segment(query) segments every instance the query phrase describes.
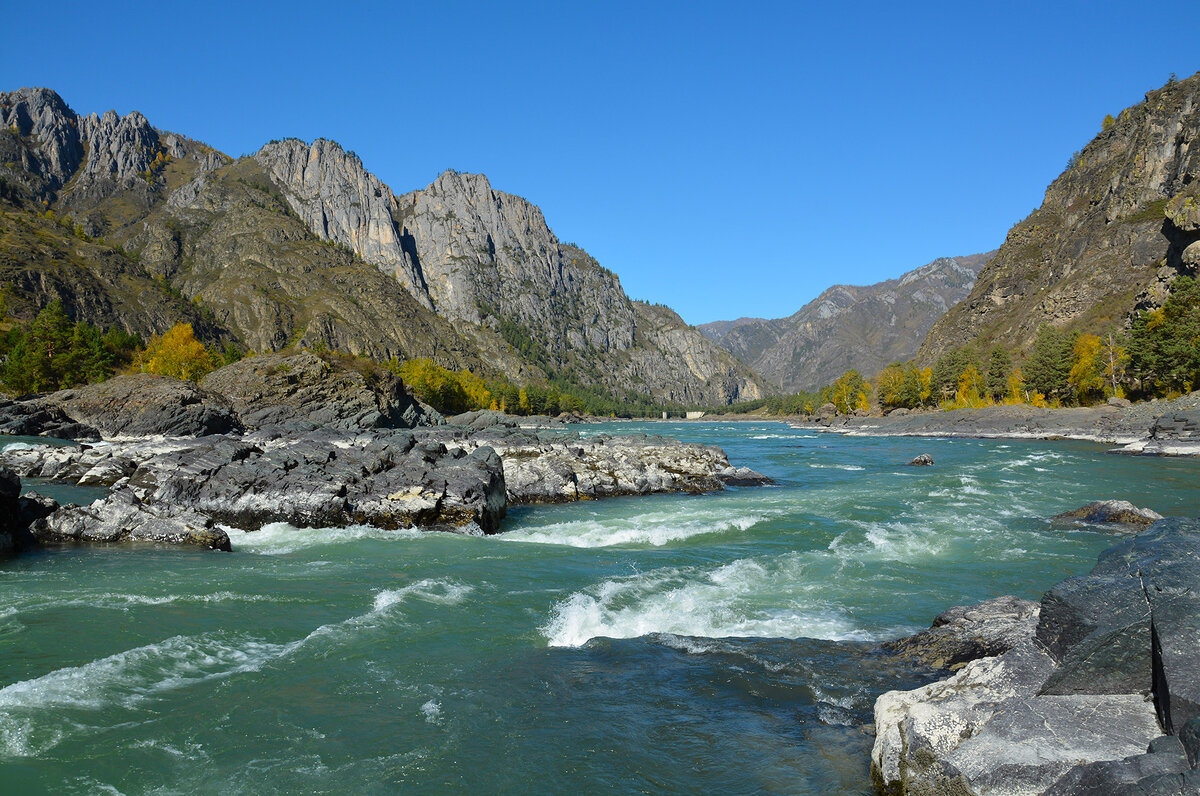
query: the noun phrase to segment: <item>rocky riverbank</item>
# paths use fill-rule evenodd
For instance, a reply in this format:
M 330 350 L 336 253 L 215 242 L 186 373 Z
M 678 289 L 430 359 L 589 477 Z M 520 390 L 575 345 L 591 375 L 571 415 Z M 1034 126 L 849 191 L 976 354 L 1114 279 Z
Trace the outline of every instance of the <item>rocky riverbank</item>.
M 1082 440 L 1122 446 L 1113 452 L 1146 455 L 1200 455 L 1200 390 L 1171 401 L 1158 401 L 1129 404 L 1122 402 L 1084 408 L 1044 409 L 1027 406 L 1007 406 L 912 413 L 896 412 L 883 417 L 844 415 L 828 412 L 790 422 L 794 427 L 857 436 L 908 436 Z
M 74 446 L 33 445 L 7 449 L 0 456 L 11 501 L 19 494 L 16 478 L 43 478 L 70 485 L 108 487 L 108 496 L 86 507 L 38 503 L 43 510 L 5 530 L 7 550 L 29 543 L 152 541 L 229 550 L 229 538 L 221 526 L 250 530 L 275 521 L 316 528 L 366 524 L 385 529 L 417 527 L 496 533 L 510 504 L 568 502 L 621 495 L 722 490 L 727 485 L 765 484 L 771 479 L 746 468 L 733 468 L 721 449 L 645 435 L 584 437 L 566 431 L 519 428 L 518 420 L 495 412 L 469 413 L 448 424 L 435 411 L 411 399 L 394 376 L 350 371 L 309 353 L 248 359 L 210 375 L 201 385 L 144 375 L 118 377 L 102 384 L 0 405 L 0 429 L 27 435 L 67 436 L 88 441 Z
M 1200 519 L 1162 519 L 1143 532 L 1103 552 L 1090 575 L 1066 579 L 1046 593 L 1039 604 L 1007 597 L 944 612 L 929 631 L 885 645 L 895 654 L 928 666 L 956 670 L 951 677 L 914 690 L 886 692 L 875 704 L 876 739 L 870 768 L 877 787 L 882 793 L 967 796 L 973 794 L 1200 794 L 1200 539 Z

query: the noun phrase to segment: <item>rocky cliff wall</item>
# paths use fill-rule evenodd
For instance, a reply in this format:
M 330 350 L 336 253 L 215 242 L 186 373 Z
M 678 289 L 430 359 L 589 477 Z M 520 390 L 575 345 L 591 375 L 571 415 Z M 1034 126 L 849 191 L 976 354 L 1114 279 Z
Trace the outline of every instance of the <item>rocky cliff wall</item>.
M 1144 101 L 1125 110 L 1069 161 L 1068 168 L 1048 187 L 1042 206 L 1012 228 L 996 257 L 983 270 L 969 296 L 933 326 L 918 355 L 924 362 L 967 342 L 998 343 L 1017 350 L 1028 348 L 1042 323 L 1086 331 L 1102 331 L 1124 323 L 1131 311 L 1160 304 L 1174 276 L 1200 265 L 1200 250 L 1184 262 L 1183 251 L 1200 237 L 1200 229 L 1190 227 L 1181 213 L 1170 219 L 1165 211 L 1172 197 L 1194 198 L 1200 166 L 1200 74 L 1147 93 Z

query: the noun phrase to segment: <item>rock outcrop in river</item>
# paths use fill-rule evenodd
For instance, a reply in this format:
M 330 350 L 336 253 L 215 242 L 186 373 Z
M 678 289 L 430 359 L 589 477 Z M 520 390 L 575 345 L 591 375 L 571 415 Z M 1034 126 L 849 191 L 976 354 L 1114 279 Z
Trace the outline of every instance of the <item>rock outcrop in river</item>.
M 1200 680 L 1195 676 L 1200 662 L 1200 520 L 1166 519 L 1104 552 L 1090 575 L 1064 580 L 1044 595 L 1039 607 L 1009 598 L 1012 607 L 997 611 L 993 601 L 970 609 L 953 609 L 965 619 L 976 613 L 976 628 L 964 628 L 969 635 L 1002 640 L 966 651 L 974 658 L 949 678 L 912 691 L 886 693 L 875 702 L 876 740 L 872 755 L 872 774 L 879 788 L 887 793 L 968 796 L 974 794 L 1200 794 Z M 934 646 L 928 636 L 962 637 L 940 629 L 956 621 L 951 617 L 928 633 L 889 645 L 902 654 L 920 654 Z M 960 655 L 938 652 L 938 662 L 964 662 Z
M 391 373 L 358 372 L 341 361 L 304 352 L 247 359 L 211 374 L 200 387 L 173 379 L 139 375 L 0 406 L 0 426 L 30 433 L 40 420 L 43 433 L 78 431 L 77 438 L 121 437 L 96 445 L 18 447 L 0 453 L 9 477 L 46 478 L 73 485 L 110 487 L 110 496 L 88 507 L 66 506 L 37 521 L 19 523 L 39 541 L 150 541 L 229 549 L 229 542 L 216 523 L 252 531 L 272 521 L 312 527 L 369 524 L 380 528 L 431 527 L 497 533 L 509 504 L 577 501 L 619 495 L 720 490 L 725 486 L 770 483 L 761 473 L 731 466 L 721 449 L 648 436 L 584 437 L 570 432 L 523 430 L 501 413 L 474 413 L 461 418 L 471 426 L 435 425 L 442 417 L 411 399 Z M 9 550 L 16 545 L 8 536 L 0 544 Z

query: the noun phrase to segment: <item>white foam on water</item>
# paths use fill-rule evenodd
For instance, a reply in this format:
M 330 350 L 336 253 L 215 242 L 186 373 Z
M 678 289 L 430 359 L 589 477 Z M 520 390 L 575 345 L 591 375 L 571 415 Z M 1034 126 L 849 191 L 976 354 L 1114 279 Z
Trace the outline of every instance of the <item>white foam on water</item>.
M 426 722 L 433 724 L 441 724 L 441 706 L 439 702 L 431 698 L 421 706 L 420 710 L 423 715 Z
M 835 469 L 847 471 L 861 471 L 865 469 L 864 467 L 856 465 L 844 464 L 833 464 L 809 462 L 808 467 L 816 469 Z
M 766 508 L 757 505 L 754 512 L 737 515 L 738 509 L 723 503 L 717 505 L 692 501 L 682 503 L 669 511 L 659 511 L 628 517 L 589 518 L 503 532 L 495 537 L 498 541 L 562 545 L 580 548 L 591 548 L 624 545 L 644 545 L 661 546 L 700 535 L 736 532 L 742 533 L 768 518 L 786 513 L 784 507 Z
M 284 522 L 268 523 L 256 531 L 247 531 L 225 527 L 231 541 L 231 549 L 269 555 L 283 555 L 314 547 L 368 539 L 390 541 L 410 541 L 421 537 L 428 532 L 417 529 L 385 530 L 369 526 L 351 526 L 343 528 L 300 528 Z
M 595 637 L 630 638 L 660 633 L 700 637 L 810 637 L 832 639 L 867 638 L 842 612 L 819 603 L 803 602 L 800 595 L 786 592 L 792 573 L 770 570 L 754 560 L 740 559 L 705 573 L 691 568 L 661 570 L 627 578 L 610 580 L 574 594 L 554 606 L 549 622 L 540 629 L 550 646 L 580 646 Z

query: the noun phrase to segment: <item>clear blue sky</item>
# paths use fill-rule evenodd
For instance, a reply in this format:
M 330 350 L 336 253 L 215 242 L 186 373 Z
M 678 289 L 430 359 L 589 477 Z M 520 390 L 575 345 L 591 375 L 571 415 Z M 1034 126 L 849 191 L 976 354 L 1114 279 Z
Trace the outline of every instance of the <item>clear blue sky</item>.
M 78 112 L 140 110 L 158 127 L 188 134 L 235 156 L 283 136 L 337 139 L 398 192 L 425 186 L 444 168 L 486 173 L 495 187 L 538 203 L 561 240 L 578 242 L 618 275 L 631 297 L 670 304 L 692 324 L 746 315 L 786 316 L 834 282 L 871 283 L 942 257 L 998 247 L 1009 227 L 1040 203 L 1046 186 L 1099 129 L 1103 116 L 1139 101 L 1173 72 L 1182 78 L 1200 69 L 1200 12 L 1188 3 L 852 3 L 609 2 L 231 3 L 162 4 L 10 3 L 0 61 L 3 89 L 38 84 L 55 88 Z

